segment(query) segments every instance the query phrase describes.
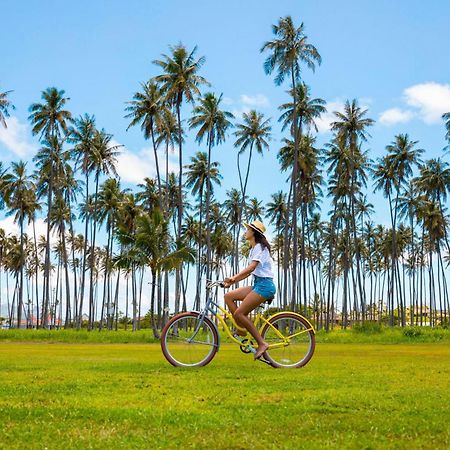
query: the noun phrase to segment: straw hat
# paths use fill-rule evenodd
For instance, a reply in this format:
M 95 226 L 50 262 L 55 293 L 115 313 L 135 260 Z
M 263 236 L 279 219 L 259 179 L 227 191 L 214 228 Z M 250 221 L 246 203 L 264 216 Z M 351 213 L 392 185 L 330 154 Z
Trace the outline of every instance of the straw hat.
M 258 231 L 260 234 L 264 235 L 266 228 L 262 222 L 258 220 L 256 220 L 248 224 L 249 223 L 244 223 L 244 226 L 251 228 L 254 230 Z

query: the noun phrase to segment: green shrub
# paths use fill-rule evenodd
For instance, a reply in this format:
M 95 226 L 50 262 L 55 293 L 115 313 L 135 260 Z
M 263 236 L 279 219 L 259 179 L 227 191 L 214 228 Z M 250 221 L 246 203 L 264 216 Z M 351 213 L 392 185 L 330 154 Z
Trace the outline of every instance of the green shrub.
M 423 335 L 423 333 L 421 329 L 417 327 L 408 327 L 403 330 L 403 335 L 407 337 L 415 338 Z
M 383 327 L 380 323 L 372 321 L 367 321 L 360 323 L 356 323 L 352 326 L 352 330 L 357 333 L 374 334 L 382 333 L 383 329 Z

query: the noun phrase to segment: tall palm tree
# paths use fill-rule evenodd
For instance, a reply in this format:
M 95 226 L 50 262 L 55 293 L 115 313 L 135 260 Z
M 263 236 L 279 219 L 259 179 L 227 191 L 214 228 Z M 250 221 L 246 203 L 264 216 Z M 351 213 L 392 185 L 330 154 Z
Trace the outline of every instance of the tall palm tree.
M 154 79 L 141 84 L 142 92 L 136 92 L 133 97 L 133 101 L 127 102 L 129 106 L 126 107 L 126 111 L 130 112 L 124 117 L 132 119 L 126 130 L 140 123 L 145 139 L 151 138 L 153 147 L 157 174 L 158 190 L 161 195 L 161 180 L 157 147 L 157 142 L 155 138 L 156 126 L 160 120 L 160 116 L 164 106 L 165 98 L 163 92 Z
M 182 247 L 175 249 L 169 233 L 168 222 L 164 219 L 163 215 L 157 207 L 149 214 L 145 213 L 138 216 L 136 223 L 136 229 L 134 234 L 127 234 L 123 233 L 118 236 L 123 242 L 131 246 L 134 257 L 140 258 L 145 265 L 149 268 L 152 276 L 151 289 L 150 315 L 152 327 L 155 338 L 159 338 L 154 315 L 155 309 L 155 289 L 158 276 L 161 271 L 171 271 L 184 262 L 194 262 L 193 252 L 188 247 Z
M 209 163 L 209 171 L 208 168 L 208 153 L 198 151 L 195 156 L 191 157 L 191 163 L 185 166 L 186 170 L 186 186 L 191 189 L 191 193 L 199 198 L 199 203 L 198 242 L 197 253 L 198 262 L 197 267 L 196 288 L 195 305 L 199 306 L 201 291 L 202 258 L 203 230 L 202 230 L 204 206 L 204 190 L 209 178 L 209 185 L 207 189 L 212 193 L 214 184 L 220 185 L 220 181 L 222 177 L 219 172 L 219 163 L 214 161 Z
M 257 220 L 261 220 L 263 215 L 264 215 L 264 206 L 262 205 L 262 201 L 260 201 L 255 197 L 249 199 L 248 211 L 248 220 L 250 221 Z
M 207 258 L 206 273 L 207 280 L 211 278 L 211 269 L 210 265 L 211 259 L 211 245 L 210 238 L 211 232 L 209 223 L 211 195 L 211 148 L 225 141 L 226 132 L 232 125 L 230 120 L 234 117 L 232 113 L 220 109 L 222 98 L 222 94 L 218 97 L 212 93 L 206 93 L 199 101 L 198 105 L 194 107 L 192 118 L 189 121 L 190 128 L 198 128 L 196 136 L 196 141 L 200 143 L 206 138 L 206 143 L 208 147 L 207 169 L 206 188 L 206 222 L 207 226 L 206 231 Z
M 448 112 L 444 114 L 443 113 L 442 118 L 445 122 L 446 132 L 446 136 L 445 136 L 448 142 L 450 143 L 450 112 Z
M 44 138 L 55 137 L 61 138 L 68 134 L 70 125 L 73 121 L 71 113 L 64 108 L 69 98 L 64 97 L 65 91 L 52 87 L 42 92 L 42 97 L 43 103 L 33 103 L 28 110 L 32 113 L 28 118 L 32 125 L 32 131 L 33 135 L 40 135 L 40 139 Z
M 24 271 L 26 260 L 24 249 L 25 236 L 24 231 L 25 220 L 28 218 L 28 223 L 33 218 L 36 211 L 39 207 L 36 197 L 36 189 L 31 177 L 27 173 L 25 162 L 21 161 L 17 163 L 13 162 L 11 168 L 11 172 L 6 177 L 6 201 L 8 209 L 7 215 L 15 214 L 14 221 L 18 222 L 20 231 L 20 270 L 19 291 L 17 315 L 17 326 L 20 327 L 23 307 L 24 283 Z
M 297 227 L 297 185 L 296 181 L 298 165 L 299 132 L 297 115 L 298 91 L 297 87 L 301 78 L 301 67 L 302 63 L 314 71 L 317 64 L 321 65 L 321 57 L 316 47 L 308 42 L 308 38 L 304 31 L 304 24 L 302 23 L 296 28 L 290 15 L 284 18 L 280 18 L 278 24 L 272 26 L 272 31 L 275 36 L 273 40 L 265 43 L 261 48 L 261 52 L 267 51 L 271 52 L 264 62 L 264 69 L 267 75 L 276 71 L 275 83 L 280 86 L 286 77 L 290 77 L 290 92 L 293 96 L 292 132 L 294 139 L 294 161 L 291 179 L 291 183 L 293 196 L 292 207 L 293 248 L 292 287 L 292 303 L 296 305 L 297 273 L 298 234 Z
M 43 103 L 34 103 L 29 107 L 30 114 L 28 118 L 32 125 L 32 131 L 33 135 L 39 135 L 46 148 L 51 151 L 40 152 L 42 157 L 46 152 L 49 156 L 49 160 L 53 160 L 52 155 L 58 154 L 61 150 L 62 142 L 69 132 L 69 127 L 73 120 L 70 111 L 64 109 L 69 98 L 64 97 L 65 91 L 51 87 L 42 92 L 42 97 Z M 47 212 L 47 232 L 44 277 L 44 307 L 47 308 L 50 300 L 50 266 L 51 262 L 50 233 L 50 222 L 49 218 L 51 206 L 53 183 L 53 165 L 51 162 L 49 168 Z M 43 326 L 47 326 L 47 314 L 45 314 Z M 42 167 L 47 164 L 41 161 Z
M 68 141 L 74 145 L 72 152 L 72 158 L 75 160 L 76 168 L 79 169 L 85 178 L 84 187 L 85 185 L 85 194 L 84 203 L 87 204 L 89 197 L 89 178 L 93 170 L 92 160 L 94 159 L 95 150 L 94 141 L 94 137 L 96 133 L 95 117 L 87 114 L 74 120 L 74 125 L 70 131 Z M 79 297 L 79 309 L 75 312 L 77 321 L 77 329 L 81 328 L 81 321 L 86 279 L 86 268 L 88 245 L 88 233 L 90 217 L 88 209 L 84 218 L 85 231 L 84 229 L 84 244 L 81 268 L 81 273 Z
M 93 143 L 94 149 L 93 158 L 90 162 L 91 170 L 95 175 L 95 184 L 94 205 L 92 229 L 92 240 L 91 247 L 95 249 L 96 236 L 97 230 L 98 208 L 98 198 L 99 180 L 101 175 L 111 175 L 118 176 L 115 166 L 117 161 L 118 150 L 121 146 L 112 143 L 112 135 L 108 134 L 103 130 L 94 132 Z M 89 329 L 93 329 L 94 323 L 94 267 L 95 261 L 94 254 L 92 251 L 90 261 L 90 287 L 89 294 L 90 316 L 90 322 Z
M 303 81 L 296 86 L 296 92 L 290 91 L 291 97 L 296 99 L 296 109 L 294 112 L 294 102 L 288 102 L 281 105 L 278 108 L 282 113 L 278 121 L 282 123 L 282 132 L 287 128 L 291 128 L 291 134 L 293 134 L 293 129 L 294 117 L 298 120 L 297 128 L 300 134 L 299 138 L 301 137 L 303 128 L 308 130 L 313 129 L 317 132 L 318 130 L 315 120 L 320 118 L 321 114 L 326 113 L 326 102 L 320 98 L 311 98 L 310 93 L 310 89 Z
M 56 192 L 60 192 L 62 182 L 64 175 L 65 165 L 70 155 L 63 148 L 63 141 L 59 139 L 55 132 L 55 136 L 50 136 L 43 142 L 43 146 L 32 160 L 35 161 L 38 170 L 36 175 L 37 179 L 37 191 L 38 197 L 47 196 L 47 228 L 44 270 L 43 301 L 42 327 L 47 327 L 48 323 L 48 310 L 50 302 L 50 280 L 51 258 L 50 236 L 51 226 L 51 215 L 53 207 L 53 199 Z
M 117 179 L 109 178 L 101 185 L 98 196 L 98 215 L 100 224 L 106 221 L 107 241 L 104 266 L 103 295 L 102 308 L 100 318 L 100 330 L 102 328 L 106 308 L 106 324 L 107 328 L 112 329 L 113 313 L 113 304 L 111 292 L 111 279 L 113 247 L 113 236 L 116 230 L 121 204 L 124 195 L 128 190 L 121 191 L 120 183 Z
M 283 230 L 288 227 L 285 221 L 286 217 L 286 211 L 288 207 L 286 203 L 286 193 L 279 191 L 271 195 L 271 201 L 266 206 L 266 216 L 275 226 L 275 230 L 276 236 L 275 240 L 277 244 L 276 246 L 277 260 L 277 276 L 279 287 L 277 290 L 278 300 L 278 305 L 281 306 L 281 293 L 284 291 L 281 285 L 282 279 L 280 272 L 280 264 L 281 260 L 280 255 L 280 244 L 283 244 L 282 240 Z
M 264 150 L 268 150 L 269 146 L 268 142 L 271 138 L 271 132 L 270 119 L 265 119 L 263 114 L 253 110 L 248 113 L 243 113 L 242 123 L 236 124 L 237 131 L 233 134 L 236 136 L 235 147 L 239 148 L 237 156 L 237 164 L 242 195 L 242 199 L 245 200 L 248 178 L 250 170 L 253 148 L 255 148 L 259 154 L 263 155 Z M 242 178 L 240 166 L 240 156 L 244 153 L 247 148 L 249 148 L 249 154 L 246 173 L 244 181 Z M 242 212 L 246 211 L 245 205 L 243 203 L 241 210 L 241 219 L 242 217 Z
M 392 252 L 391 263 L 392 267 L 391 284 L 391 296 L 393 297 L 394 284 L 398 286 L 398 292 L 402 317 L 402 325 L 405 326 L 405 318 L 402 300 L 402 292 L 397 257 L 396 227 L 397 223 L 398 203 L 402 187 L 407 183 L 413 172 L 414 167 L 420 163 L 420 156 L 425 150 L 414 148 L 419 141 L 412 141 L 407 134 L 400 134 L 396 136 L 394 141 L 386 147 L 388 154 L 379 163 L 376 167 L 374 173 L 376 190 L 382 190 L 389 200 L 392 230 Z M 392 203 L 391 194 L 395 190 L 395 200 L 393 205 Z
M 159 119 L 156 125 L 157 127 L 157 132 L 156 145 L 165 144 L 165 182 L 167 186 L 169 176 L 169 151 L 174 151 L 175 146 L 178 144 L 179 134 L 183 135 L 182 129 L 180 134 L 180 132 L 177 119 L 175 115 L 165 104 L 162 105 L 163 110 L 159 113 Z M 171 213 L 168 207 L 168 189 L 164 189 L 164 199 L 163 204 L 164 206 L 163 211 L 167 218 Z
M 10 115 L 10 110 L 14 110 L 16 108 L 15 107 L 8 98 L 9 94 L 14 91 L 7 91 L 3 92 L 0 92 L 0 124 L 5 128 L 7 128 L 6 118 L 11 116 Z
M 233 248 L 234 248 L 232 260 L 232 266 L 234 274 L 238 271 L 239 263 L 239 249 L 240 227 L 241 209 L 243 201 L 242 198 L 242 194 L 237 188 L 233 188 L 225 193 L 227 197 L 224 203 L 225 210 L 227 211 L 226 217 L 230 227 L 232 231 L 233 239 Z
M 205 57 L 196 58 L 197 46 L 190 53 L 181 43 L 173 47 L 170 45 L 171 56 L 162 54 L 163 60 L 154 60 L 153 63 L 162 69 L 163 73 L 155 77 L 155 80 L 161 84 L 161 88 L 165 95 L 167 102 L 175 108 L 178 122 L 179 169 L 179 196 L 181 199 L 183 166 L 182 149 L 182 141 L 181 109 L 184 99 L 189 103 L 194 103 L 195 97 L 200 95 L 200 85 L 210 85 L 207 80 L 198 74 L 199 70 L 205 61 Z M 180 232 L 183 213 L 183 205 L 180 203 L 178 217 L 178 237 Z
M 175 109 L 178 123 L 178 140 L 179 156 L 178 193 L 178 198 L 179 202 L 177 206 L 178 211 L 177 220 L 178 224 L 176 236 L 180 240 L 183 215 L 183 196 L 182 192 L 183 180 L 183 158 L 182 151 L 183 135 L 181 120 L 181 108 L 184 101 L 193 104 L 196 96 L 200 95 L 200 87 L 203 85 L 210 85 L 208 81 L 198 74 L 205 61 L 205 57 L 196 58 L 197 46 L 190 52 L 180 42 L 178 45 L 169 47 L 171 54 L 167 55 L 163 54 L 161 60 L 154 60 L 153 63 L 162 69 L 163 73 L 155 77 L 155 80 L 160 83 L 162 89 L 165 94 L 167 102 Z M 182 277 L 182 267 L 176 271 L 175 290 L 175 300 L 176 306 L 179 306 L 180 294 L 180 284 Z
M 369 135 L 366 129 L 374 124 L 374 120 L 366 117 L 367 109 L 362 109 L 355 98 L 351 103 L 347 100 L 344 106 L 344 112 L 334 111 L 337 120 L 331 123 L 331 129 L 336 133 L 337 137 L 348 150 L 349 156 L 348 160 L 349 178 L 350 183 L 349 186 L 350 193 L 349 200 L 349 207 L 350 229 L 353 235 L 353 239 L 356 244 L 357 238 L 357 231 L 355 207 L 356 205 L 356 198 L 355 194 L 361 186 L 359 182 L 365 183 L 366 176 L 364 168 L 365 160 L 361 151 L 362 142 L 366 142 Z M 361 258 L 359 248 L 360 247 L 356 246 L 356 266 L 359 296 L 362 310 L 362 316 L 365 317 L 364 292 L 361 274 Z

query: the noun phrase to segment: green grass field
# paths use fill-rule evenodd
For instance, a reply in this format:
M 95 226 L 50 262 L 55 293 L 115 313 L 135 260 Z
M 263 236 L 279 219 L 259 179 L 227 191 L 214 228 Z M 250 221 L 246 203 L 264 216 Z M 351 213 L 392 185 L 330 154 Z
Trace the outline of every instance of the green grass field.
M 223 345 L 213 362 L 205 368 L 185 370 L 172 367 L 163 358 L 158 343 L 104 344 L 4 342 L 0 342 L 0 447 L 9 449 L 110 448 L 255 448 L 321 448 L 358 449 L 367 448 L 442 449 L 450 447 L 450 347 L 448 343 L 382 344 L 318 343 L 313 360 L 304 369 L 290 370 L 274 369 L 243 354 L 232 344 Z

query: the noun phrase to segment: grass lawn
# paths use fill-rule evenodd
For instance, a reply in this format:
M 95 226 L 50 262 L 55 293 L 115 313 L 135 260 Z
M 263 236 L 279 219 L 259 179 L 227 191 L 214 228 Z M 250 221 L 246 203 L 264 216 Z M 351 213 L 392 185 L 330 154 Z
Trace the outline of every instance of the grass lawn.
M 158 344 L 46 343 L 4 342 L 0 342 L 0 449 L 115 448 L 248 448 L 255 449 L 278 448 L 317 448 L 362 449 L 367 448 L 442 449 L 450 447 L 450 347 L 448 343 L 383 344 L 319 343 L 312 361 L 304 368 L 295 370 L 274 369 L 243 354 L 232 344 L 224 344 L 211 364 L 204 368 L 185 370 L 172 367 L 163 358 Z

